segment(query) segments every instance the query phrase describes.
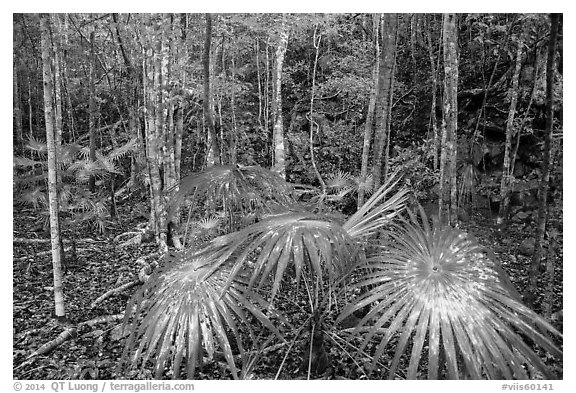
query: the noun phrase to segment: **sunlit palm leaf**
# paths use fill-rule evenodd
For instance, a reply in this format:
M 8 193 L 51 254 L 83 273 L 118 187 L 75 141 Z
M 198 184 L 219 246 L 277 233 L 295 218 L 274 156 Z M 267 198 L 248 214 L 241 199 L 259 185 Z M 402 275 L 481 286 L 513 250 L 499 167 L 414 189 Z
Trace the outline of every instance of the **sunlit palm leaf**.
M 291 187 L 278 174 L 257 166 L 244 167 L 230 166 L 213 166 L 205 171 L 183 178 L 169 204 L 169 215 L 171 216 L 177 212 L 179 208 L 183 207 L 187 197 L 192 196 L 195 192 L 198 199 L 204 201 L 222 209 L 237 212 L 251 212 L 257 209 L 268 211 L 269 204 L 289 205 L 293 203 Z
M 524 341 L 520 333 L 554 356 L 560 357 L 562 353 L 546 335 L 551 334 L 561 337 L 560 333 L 544 320 L 517 300 L 509 287 L 509 282 L 502 277 L 504 273 L 497 263 L 486 256 L 483 248 L 463 232 L 447 226 L 429 225 L 426 218 L 421 224 L 414 218 L 389 233 L 393 241 L 368 261 L 372 272 L 364 277 L 356 286 L 372 288 L 342 312 L 338 321 L 370 303 L 374 305 L 371 310 L 359 323 L 356 332 L 364 325 L 370 328 L 360 348 L 364 348 L 385 327 L 385 334 L 381 338 L 373 359 L 373 366 L 391 348 L 395 348 L 389 374 L 390 379 L 396 373 L 401 358 L 412 344 L 407 378 L 416 378 L 418 367 L 427 353 L 428 378 L 437 379 L 445 362 L 447 378 L 459 378 L 463 373 L 474 379 L 528 378 L 523 363 L 532 365 L 548 378 L 554 377 L 542 361 Z
M 404 209 L 408 193 L 407 189 L 401 189 L 387 199 L 384 199 L 391 194 L 399 181 L 398 171 L 395 171 L 387 180 L 358 211 L 349 218 L 343 226 L 350 236 L 354 238 L 360 238 L 369 236 L 375 233 L 387 224 Z
M 133 368 L 152 360 L 156 377 L 160 378 L 169 365 L 172 369 L 174 378 L 179 378 L 181 365 L 186 365 L 188 378 L 193 378 L 195 370 L 204 354 L 210 359 L 214 358 L 215 352 L 219 347 L 234 377 L 238 377 L 229 335 L 234 338 L 240 354 L 244 359 L 244 352 L 239 331 L 238 322 L 250 328 L 249 313 L 268 329 L 280 337 L 280 333 L 270 321 L 271 305 L 255 293 L 248 291 L 246 286 L 240 281 L 236 280 L 230 284 L 229 289 L 224 291 L 230 272 L 226 266 L 222 266 L 217 270 L 212 269 L 211 261 L 201 257 L 195 257 L 189 252 L 168 254 L 165 268 L 155 273 L 133 297 L 127 307 L 125 323 L 130 333 L 125 345 L 123 356 L 123 364 Z
M 273 298 L 279 289 L 286 270 L 293 264 L 298 282 L 303 271 L 312 271 L 321 285 L 328 279 L 329 285 L 350 269 L 358 257 L 357 248 L 353 240 L 340 225 L 321 216 L 310 213 L 300 213 L 290 212 L 273 216 L 236 232 L 216 238 L 200 253 L 211 256 L 215 262 L 214 269 L 229 261 L 233 266 L 229 281 L 233 280 L 241 271 L 251 270 L 249 286 L 255 285 L 257 281 L 260 288 L 269 278 L 272 282 L 271 298 Z
M 45 142 L 42 142 L 31 136 L 30 136 L 27 143 L 25 147 L 29 150 L 35 152 L 43 154 L 47 153 L 47 146 Z
M 30 159 L 26 157 L 14 156 L 13 159 L 13 166 L 16 167 L 23 167 L 21 168 L 33 167 L 37 165 L 44 166 L 46 162 L 42 161 L 38 161 Z
M 351 184 L 353 184 L 353 177 L 349 173 L 339 170 L 334 173 L 328 175 L 326 182 L 326 187 L 337 192 L 345 188 L 350 188 Z

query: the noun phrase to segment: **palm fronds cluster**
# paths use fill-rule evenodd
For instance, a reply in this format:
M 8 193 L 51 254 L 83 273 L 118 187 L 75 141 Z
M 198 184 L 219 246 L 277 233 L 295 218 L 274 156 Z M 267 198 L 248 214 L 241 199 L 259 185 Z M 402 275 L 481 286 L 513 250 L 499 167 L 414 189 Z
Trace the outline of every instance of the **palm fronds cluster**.
M 273 173 L 260 168 L 215 167 L 186 181 L 171 202 L 172 209 L 182 207 L 191 194 L 201 195 L 216 207 L 232 214 L 251 212 L 257 206 L 259 217 L 257 222 L 235 228 L 213 240 L 200 250 L 185 249 L 165 255 L 163 267 L 132 297 L 124 321 L 128 334 L 122 364 L 123 370 L 151 366 L 158 377 L 166 376 L 194 378 L 198 367 L 221 354 L 234 378 L 245 376 L 254 366 L 246 348 L 261 348 L 262 342 L 254 332 L 258 325 L 281 341 L 293 332 L 307 326 L 306 321 L 292 319 L 292 315 L 281 315 L 274 304 L 302 282 L 308 295 L 310 321 L 317 320 L 308 336 L 323 340 L 320 346 L 310 341 L 309 348 L 324 348 L 329 336 L 322 333 L 342 330 L 338 323 L 360 310 L 367 309 L 354 328 L 339 332 L 355 350 L 350 356 L 364 359 L 368 354 L 373 362 L 365 370 L 375 378 L 529 378 L 528 369 L 535 370 L 538 376 L 555 377 L 536 351 L 544 351 L 559 359 L 562 354 L 556 343 L 561 342 L 562 335 L 543 319 L 521 303 L 504 272 L 476 241 L 464 233 L 436 222 L 431 225 L 423 212 L 418 216 L 404 209 L 409 193 L 400 186 L 396 173 L 353 215 L 342 225 L 330 216 L 295 208 L 287 184 Z M 327 314 L 333 309 L 327 303 L 341 303 L 351 288 L 361 295 L 351 298 L 331 326 Z

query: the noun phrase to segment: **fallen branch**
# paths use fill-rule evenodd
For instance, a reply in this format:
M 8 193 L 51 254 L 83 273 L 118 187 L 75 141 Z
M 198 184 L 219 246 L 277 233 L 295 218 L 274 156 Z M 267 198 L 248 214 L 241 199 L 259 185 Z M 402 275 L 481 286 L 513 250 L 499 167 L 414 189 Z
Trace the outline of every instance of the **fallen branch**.
M 28 255 L 16 258 L 14 258 L 14 261 L 23 261 L 37 258 L 46 255 L 50 255 L 52 252 L 52 250 L 49 250 L 45 251 L 37 252 L 32 255 Z M 70 246 L 64 249 L 64 252 L 67 256 L 67 253 L 72 252 L 74 246 Z M 86 249 L 80 249 L 76 248 L 74 252 L 79 253 L 86 251 L 90 251 Z
M 138 277 L 138 279 L 128 282 L 120 286 L 121 287 L 114 288 L 108 291 L 99 297 L 90 304 L 89 308 L 94 308 L 94 307 L 108 298 L 118 294 L 135 286 L 142 284 L 144 282 L 139 279 Z
M 153 261 L 150 263 L 146 261 L 149 259 L 156 258 L 160 256 L 160 252 L 155 252 L 141 257 L 136 260 L 136 264 L 142 266 L 138 274 L 138 278 L 134 280 L 124 284 L 116 288 L 111 289 L 99 297 L 91 303 L 90 308 L 93 308 L 108 298 L 118 294 L 135 286 L 145 283 L 148 279 L 153 270 L 158 266 L 157 261 Z
M 37 356 L 46 354 L 52 351 L 59 346 L 71 338 L 77 336 L 78 332 L 82 327 L 87 326 L 92 327 L 97 324 L 104 323 L 114 322 L 120 320 L 124 317 L 124 313 L 114 314 L 116 315 L 100 316 L 95 318 L 88 321 L 83 322 L 74 327 L 70 327 L 61 333 L 54 339 L 46 343 L 39 348 L 30 355 L 26 360 L 28 361 L 32 359 Z

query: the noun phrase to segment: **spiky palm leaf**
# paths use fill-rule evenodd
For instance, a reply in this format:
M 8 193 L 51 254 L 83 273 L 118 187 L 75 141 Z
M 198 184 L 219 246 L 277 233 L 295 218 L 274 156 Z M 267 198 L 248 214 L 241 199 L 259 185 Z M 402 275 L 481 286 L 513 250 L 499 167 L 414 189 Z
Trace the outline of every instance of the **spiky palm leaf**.
M 221 209 L 227 212 L 246 213 L 261 209 L 265 211 L 270 211 L 269 206 L 274 204 L 287 206 L 293 203 L 291 187 L 282 178 L 272 171 L 256 166 L 245 167 L 229 166 L 214 166 L 202 172 L 188 176 L 182 179 L 177 191 L 169 202 L 169 217 L 173 216 L 180 208 L 184 206 L 187 198 L 195 194 L 197 199 L 206 202 L 212 210 Z
M 391 222 L 392 219 L 402 212 L 405 206 L 405 203 L 408 197 L 408 189 L 402 188 L 387 199 L 384 199 L 391 194 L 401 178 L 398 175 L 398 171 L 395 171 L 387 180 L 371 197 L 366 203 L 357 210 L 357 212 L 350 217 L 343 226 L 350 236 L 354 238 L 358 238 L 367 237 L 375 233 L 383 227 Z
M 368 304 L 373 304 L 372 310 L 361 320 L 355 332 L 364 326 L 370 329 L 360 346 L 361 350 L 386 327 L 373 358 L 373 366 L 391 347 L 395 349 L 389 373 L 391 379 L 397 370 L 402 356 L 411 346 L 407 377 L 416 379 L 419 364 L 427 352 L 428 379 L 437 379 L 444 359 L 448 378 L 459 378 L 461 372 L 474 379 L 528 378 L 522 364 L 531 364 L 548 378 L 553 376 L 542 361 L 526 343 L 521 335 L 529 338 L 536 345 L 559 358 L 562 353 L 547 336 L 548 333 L 561 337 L 560 333 L 544 320 L 517 300 L 509 287 L 497 262 L 487 257 L 476 241 L 457 229 L 437 224 L 430 226 L 423 213 L 423 222 L 419 223 L 413 214 L 410 221 L 390 232 L 392 240 L 381 252 L 369 259 L 371 270 L 356 286 L 372 288 L 345 309 L 339 317 L 339 321 Z
M 230 283 L 239 273 L 248 269 L 252 272 L 250 277 L 249 286 L 254 286 L 258 280 L 259 287 L 268 282 L 272 282 L 271 299 L 275 296 L 289 266 L 293 265 L 297 283 L 304 271 L 313 273 L 320 286 L 327 281 L 330 285 L 354 266 L 359 256 L 357 247 L 354 241 L 338 223 L 329 220 L 325 217 L 309 213 L 289 212 L 268 217 L 264 220 L 233 233 L 215 238 L 200 254 L 210 256 L 214 262 L 213 268 L 216 269 L 228 262 L 233 264 L 229 281 Z
M 126 341 L 121 364 L 131 369 L 152 360 L 156 378 L 160 378 L 168 366 L 172 369 L 174 379 L 179 377 L 181 366 L 186 366 L 187 378 L 193 378 L 195 370 L 202 360 L 204 354 L 212 360 L 219 346 L 235 379 L 239 377 L 229 336 L 234 338 L 241 356 L 244 360 L 244 354 L 238 322 L 250 328 L 250 314 L 271 331 L 281 338 L 281 334 L 272 323 L 269 316 L 271 308 L 270 304 L 254 292 L 248 291 L 240 279 L 232 281 L 228 290 L 224 291 L 230 272 L 228 266 L 222 266 L 218 269 L 212 269 L 212 261 L 185 251 L 166 255 L 166 267 L 155 272 L 146 283 L 132 298 L 127 307 L 124 325 L 130 334 Z

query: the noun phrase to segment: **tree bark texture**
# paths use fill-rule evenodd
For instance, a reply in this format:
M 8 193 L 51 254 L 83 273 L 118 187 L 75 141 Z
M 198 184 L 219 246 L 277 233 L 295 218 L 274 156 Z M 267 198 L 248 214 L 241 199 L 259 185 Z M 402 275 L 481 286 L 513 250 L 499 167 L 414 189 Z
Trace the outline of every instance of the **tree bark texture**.
M 52 35 L 50 21 L 50 16 L 47 14 L 40 14 L 41 42 L 43 76 L 44 110 L 46 130 L 48 161 L 48 194 L 50 218 L 50 227 L 53 265 L 54 294 L 55 304 L 55 313 L 56 317 L 61 318 L 65 317 L 65 308 L 63 287 L 62 266 L 62 254 L 59 223 L 59 207 L 57 185 L 57 160 L 55 140 L 55 121 L 53 87 L 53 58 Z
M 203 68 L 203 107 L 205 123 L 208 129 L 208 159 L 207 161 L 209 166 L 221 163 L 219 138 L 216 132 L 210 102 L 211 104 L 210 75 L 210 56 L 211 48 L 212 26 L 212 15 L 208 13 L 205 15 L 206 19 L 206 25 L 204 47 L 202 60 Z
M 379 39 L 380 31 L 379 27 L 380 23 L 380 14 L 374 14 L 373 19 L 373 27 L 374 53 L 375 61 L 372 76 L 372 86 L 369 104 L 364 131 L 363 148 L 361 162 L 361 170 L 358 193 L 358 200 L 357 205 L 359 209 L 364 203 L 365 195 L 367 190 L 368 164 L 370 150 L 374 127 L 374 116 L 379 77 L 380 51 Z
M 284 134 L 282 107 L 282 72 L 285 54 L 287 49 L 288 41 L 288 33 L 286 25 L 286 15 L 283 13 L 279 36 L 276 51 L 275 63 L 273 81 L 273 116 L 274 120 L 273 131 L 273 144 L 274 148 L 273 165 L 273 170 L 279 174 L 282 178 L 286 179 L 285 151 Z
M 444 118 L 445 126 L 443 132 L 443 143 L 441 147 L 441 165 L 440 192 L 440 217 L 445 220 L 450 224 L 455 224 L 457 219 L 457 170 L 456 166 L 457 148 L 457 121 L 458 109 L 457 105 L 458 77 L 457 34 L 456 20 L 457 16 L 454 14 L 445 14 L 443 24 L 444 75 Z
M 500 202 L 499 213 L 497 223 L 500 224 L 507 219 L 509 200 L 509 195 L 513 173 L 511 172 L 513 156 L 511 158 L 512 144 L 512 140 L 514 129 L 514 122 L 519 91 L 519 79 L 522 62 L 523 41 L 518 37 L 515 69 L 512 80 L 512 85 L 510 91 L 510 103 L 507 121 L 506 131 L 505 150 L 500 191 Z
M 529 282 L 526 299 L 527 303 L 531 305 L 535 300 L 543 247 L 544 237 L 546 231 L 547 211 L 547 197 L 551 168 L 551 159 L 552 137 L 554 114 L 553 102 L 554 98 L 555 60 L 557 40 L 559 27 L 559 14 L 550 14 L 551 24 L 546 69 L 546 128 L 543 157 L 543 164 L 540 184 L 538 192 L 539 204 L 537 224 L 535 236 L 536 240 L 534 253 L 532 259 L 529 271 Z
M 95 30 L 93 30 L 90 35 L 90 53 L 89 86 L 89 106 L 88 110 L 89 122 L 89 159 L 92 163 L 96 161 L 96 137 L 95 133 L 96 123 L 96 100 L 95 75 L 96 67 L 95 44 Z M 95 192 L 95 176 L 90 174 L 89 181 L 89 185 L 88 187 L 91 192 Z
M 396 35 L 398 27 L 398 21 L 397 14 L 384 14 L 382 18 L 382 30 L 383 38 L 381 56 L 379 67 L 379 72 L 378 89 L 375 107 L 375 130 L 373 164 L 373 185 L 375 190 L 381 185 L 382 179 L 383 159 L 387 142 L 389 113 L 392 107 L 390 90 L 392 89 L 392 84 L 396 46 Z

